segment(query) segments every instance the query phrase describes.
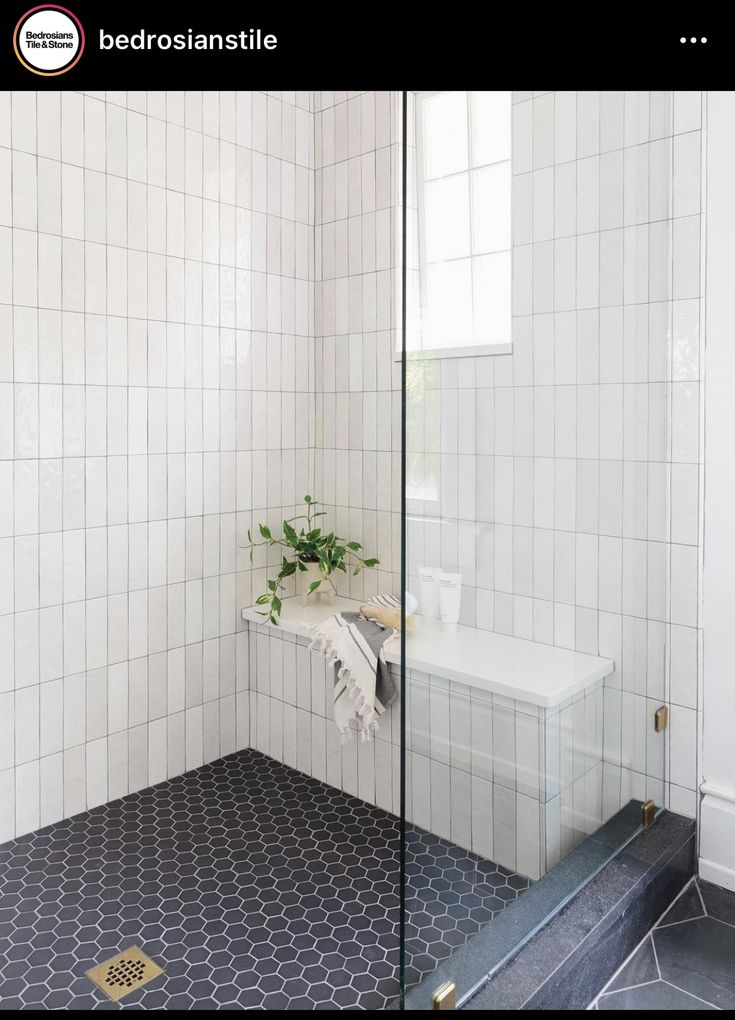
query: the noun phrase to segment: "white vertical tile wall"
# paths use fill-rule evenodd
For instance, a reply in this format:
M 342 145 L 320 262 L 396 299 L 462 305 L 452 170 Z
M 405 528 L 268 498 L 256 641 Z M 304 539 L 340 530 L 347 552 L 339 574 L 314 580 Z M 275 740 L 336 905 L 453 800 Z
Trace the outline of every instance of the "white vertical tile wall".
M 323 503 L 328 516 L 323 520 L 345 537 L 362 542 L 368 554 L 380 558 L 379 568 L 339 579 L 342 592 L 357 599 L 379 592 L 400 592 L 400 367 L 394 358 L 398 254 L 395 241 L 399 222 L 397 93 L 382 92 L 323 92 L 315 94 L 314 152 L 315 156 L 315 375 L 314 379 L 315 423 L 313 496 Z M 398 711 L 391 711 L 374 742 L 340 744 L 331 702 L 332 670 L 325 671 L 323 660 L 286 635 L 251 628 L 250 683 L 251 746 L 338 788 L 396 813 L 399 809 Z M 265 582 L 265 573 L 255 574 L 254 581 Z
M 251 625 L 250 637 L 251 715 L 251 746 L 317 779 L 395 814 L 400 811 L 400 717 L 397 704 L 390 708 L 381 720 L 375 739 L 364 743 L 358 739 L 343 742 L 334 721 L 333 706 L 334 671 L 319 652 L 309 650 L 307 640 L 293 636 L 269 626 L 259 627 Z
M 318 92 L 315 125 L 316 276 L 315 291 L 316 374 L 316 492 L 332 515 L 333 525 L 342 535 L 361 542 L 370 554 L 379 557 L 381 567 L 344 580 L 345 593 L 357 598 L 385 591 L 400 592 L 400 444 L 401 388 L 400 367 L 393 354 L 396 348 L 395 311 L 400 295 L 397 285 L 399 212 L 398 94 L 386 92 Z
M 304 770 L 371 800 L 380 782 L 386 807 L 388 763 L 333 749 L 299 675 L 279 664 L 277 648 L 299 643 L 268 640 L 268 682 L 249 681 L 249 664 L 264 661 L 237 615 L 263 587 L 269 563 L 261 553 L 251 565 L 238 543 L 254 518 L 276 523 L 308 491 L 324 502 L 337 528 L 379 556 L 382 567 L 347 582 L 354 597 L 400 587 L 400 375 L 394 355 L 399 197 L 398 96 L 390 93 L 126 93 L 22 93 L 0 96 L 0 569 L 0 837 L 9 836 L 128 792 L 252 742 Z M 439 481 L 436 493 L 412 500 L 409 536 L 410 585 L 423 562 L 463 570 L 465 623 L 612 656 L 619 666 L 605 693 L 605 801 L 610 811 L 625 796 L 661 795 L 662 745 L 650 739 L 650 710 L 667 695 L 672 701 L 669 797 L 677 811 L 694 808 L 700 467 L 699 268 L 701 119 L 699 93 L 515 93 L 514 116 L 514 348 L 511 356 L 441 360 L 411 370 L 410 462 Z M 492 828 L 476 800 L 455 833 Z M 481 796 L 482 775 L 471 770 L 471 790 Z
M 0 841 L 182 772 L 249 743 L 248 634 L 238 615 L 264 577 L 264 560 L 251 564 L 239 545 L 254 513 L 279 518 L 310 488 L 313 475 L 313 112 L 310 92 L 130 92 L 125 93 L 25 92 L 0 94 L 0 789 Z
M 605 802 L 607 814 L 631 796 L 665 800 L 673 809 L 693 814 L 696 806 L 696 733 L 701 477 L 700 382 L 700 270 L 702 117 L 700 93 L 670 92 L 513 93 L 513 353 L 505 356 L 428 360 L 410 365 L 409 434 L 409 587 L 416 589 L 418 567 L 431 564 L 464 573 L 463 623 L 608 656 L 618 665 L 605 690 Z M 653 731 L 653 709 L 670 698 L 672 724 L 667 742 Z

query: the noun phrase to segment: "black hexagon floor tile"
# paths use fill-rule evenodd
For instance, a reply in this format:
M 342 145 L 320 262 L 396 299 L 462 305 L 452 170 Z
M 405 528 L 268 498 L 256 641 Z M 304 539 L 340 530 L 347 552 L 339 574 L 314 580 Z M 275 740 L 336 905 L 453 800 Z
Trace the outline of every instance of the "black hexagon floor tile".
M 160 1009 L 382 1009 L 398 994 L 399 820 L 252 750 L 245 750 L 158 785 L 0 846 L 0 1010 L 129 1008 Z M 421 830 L 409 827 L 407 849 L 407 979 L 418 982 L 528 886 L 527 880 Z M 118 1003 L 109 1001 L 84 976 L 91 967 L 136 944 L 165 970 L 164 974 Z

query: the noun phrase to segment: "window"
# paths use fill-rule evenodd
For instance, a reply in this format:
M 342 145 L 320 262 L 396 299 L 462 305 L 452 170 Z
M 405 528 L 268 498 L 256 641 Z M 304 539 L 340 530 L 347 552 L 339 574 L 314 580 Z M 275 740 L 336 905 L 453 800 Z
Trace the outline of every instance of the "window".
M 416 97 L 416 151 L 418 219 L 418 301 L 421 309 L 410 338 L 410 349 L 454 356 L 479 354 L 481 348 L 492 354 L 510 351 L 511 332 L 511 92 L 486 91 L 417 92 Z

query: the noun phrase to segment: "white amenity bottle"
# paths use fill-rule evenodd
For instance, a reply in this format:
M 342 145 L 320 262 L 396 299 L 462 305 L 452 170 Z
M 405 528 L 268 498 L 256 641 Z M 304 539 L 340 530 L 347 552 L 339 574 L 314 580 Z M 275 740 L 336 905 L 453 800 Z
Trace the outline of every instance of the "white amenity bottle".
M 442 572 L 439 581 L 439 613 L 441 621 L 448 624 L 456 624 L 459 619 L 461 602 L 462 580 L 462 574 Z

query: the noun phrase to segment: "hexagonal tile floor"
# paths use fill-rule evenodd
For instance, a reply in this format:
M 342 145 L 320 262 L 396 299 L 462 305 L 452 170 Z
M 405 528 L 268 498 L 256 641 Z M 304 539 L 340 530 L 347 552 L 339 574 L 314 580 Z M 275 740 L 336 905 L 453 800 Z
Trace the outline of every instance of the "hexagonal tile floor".
M 398 994 L 398 819 L 248 749 L 155 787 L 64 821 L 0 847 L 0 1009 L 193 1008 L 248 1009 L 381 1009 Z M 420 830 L 411 829 L 407 854 L 409 921 L 407 928 L 408 976 L 413 983 L 432 970 L 528 885 L 528 881 Z M 117 1003 L 107 1000 L 84 975 L 91 967 L 136 944 L 165 969 L 164 975 Z

